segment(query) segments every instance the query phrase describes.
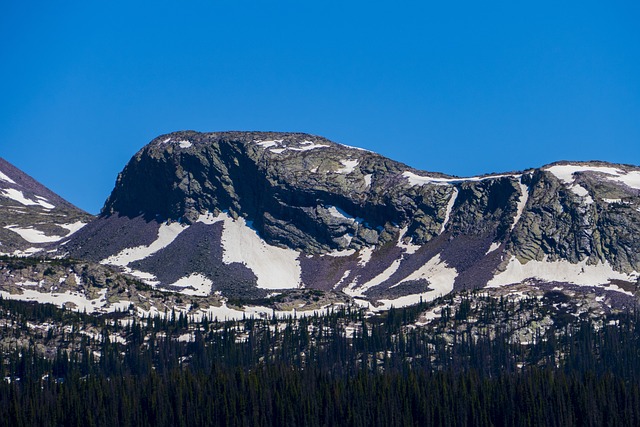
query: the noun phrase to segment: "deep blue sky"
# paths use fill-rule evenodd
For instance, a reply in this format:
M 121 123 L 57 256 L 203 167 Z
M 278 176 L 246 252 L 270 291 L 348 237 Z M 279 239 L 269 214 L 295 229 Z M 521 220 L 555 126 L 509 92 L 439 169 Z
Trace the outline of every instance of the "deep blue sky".
M 463 176 L 536 167 L 557 160 L 603 160 L 640 165 L 640 1 L 468 1 L 436 2 L 316 1 L 68 1 L 0 2 L 0 155 L 90 213 L 97 213 L 113 186 L 116 176 L 132 155 L 155 136 L 175 130 L 252 130 L 303 131 L 375 151 L 418 168 Z

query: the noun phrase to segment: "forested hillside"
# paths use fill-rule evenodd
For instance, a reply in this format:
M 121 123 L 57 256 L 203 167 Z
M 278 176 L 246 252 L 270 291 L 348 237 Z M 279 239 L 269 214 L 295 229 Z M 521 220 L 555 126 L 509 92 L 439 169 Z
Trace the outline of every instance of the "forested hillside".
M 496 328 L 494 319 L 529 319 L 553 306 L 552 302 L 534 298 L 518 300 L 485 298 L 486 304 L 470 304 L 480 297 L 448 298 L 444 303 L 442 316 L 418 328 L 414 323 L 434 305 L 421 304 L 368 317 L 363 310 L 346 306 L 323 316 L 254 319 L 226 323 L 204 318 L 196 323 L 181 315 L 132 320 L 124 313 L 99 317 L 62 310 L 49 305 L 0 300 L 1 327 L 4 348 L 0 361 L 0 425 L 371 425 L 637 425 L 640 421 L 640 316 L 633 312 L 608 315 L 598 320 L 547 311 L 556 324 L 523 344 L 508 320 Z M 62 343 L 56 354 L 46 354 L 46 341 Z M 6 337 L 14 337 L 22 346 L 9 349 Z M 29 325 L 51 325 L 47 333 Z

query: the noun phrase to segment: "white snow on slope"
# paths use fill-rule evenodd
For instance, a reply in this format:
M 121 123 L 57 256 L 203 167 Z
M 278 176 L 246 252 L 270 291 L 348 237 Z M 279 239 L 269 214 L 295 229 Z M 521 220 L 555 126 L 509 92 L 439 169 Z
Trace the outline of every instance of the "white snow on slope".
M 100 261 L 101 264 L 106 264 L 118 266 L 126 266 L 131 263 L 146 258 L 164 248 L 173 242 L 178 236 L 181 233 L 189 227 L 176 222 L 169 224 L 164 223 L 159 227 L 157 239 L 148 246 L 141 246 L 130 248 L 125 248 L 117 254 Z
M 340 143 L 337 143 L 340 145 L 346 148 L 348 148 L 353 149 L 370 153 L 376 154 L 378 154 L 370 150 L 358 147 L 348 145 Z
M 0 255 L 3 256 L 25 257 L 28 257 L 36 253 L 40 252 L 44 250 L 43 248 L 38 248 L 30 247 L 32 248 L 28 248 L 23 251 L 17 250 L 12 253 L 10 253 L 0 252 Z
M 277 146 L 279 145 L 277 144 L 282 142 L 282 140 L 269 140 L 265 141 L 259 141 L 261 142 L 256 141 L 256 145 L 260 146 L 264 148 L 268 148 L 276 146 Z
M 14 181 L 6 175 L 4 173 L 0 172 L 0 180 L 14 184 L 16 184 L 15 181 Z
M 374 247 L 365 247 L 359 250 L 358 265 L 361 266 L 365 266 L 371 259 L 374 251 Z
M 640 189 L 640 171 L 636 171 L 626 172 L 614 167 L 591 166 L 581 165 L 556 165 L 546 169 L 566 184 L 572 185 L 575 179 L 573 174 L 580 172 L 594 172 L 604 174 L 608 180 L 620 182 L 634 189 Z
M 406 171 L 401 175 L 406 178 L 411 186 L 430 184 L 441 185 L 470 181 L 480 181 L 492 179 L 496 179 L 506 177 L 511 177 L 516 178 L 522 175 L 502 174 L 504 175 L 495 175 L 480 177 L 452 178 L 444 178 L 425 176 L 418 175 L 409 171 Z
M 328 212 L 329 210 L 330 215 L 336 218 L 347 220 L 353 223 L 355 222 L 360 223 L 364 220 L 363 219 L 359 217 L 354 217 L 350 215 L 343 210 L 335 206 L 331 205 L 327 206 L 327 208 Z
M 76 232 L 88 224 L 78 221 L 77 222 L 68 224 L 59 224 L 59 226 L 68 230 L 69 230 L 69 233 L 64 237 L 68 237 Z
M 530 261 L 523 265 L 514 255 L 510 260 L 505 270 L 492 278 L 487 285 L 489 287 L 494 287 L 522 282 L 531 278 L 537 278 L 542 280 L 564 282 L 580 285 L 606 285 L 612 280 L 636 281 L 639 276 L 637 272 L 632 274 L 627 274 L 615 271 L 609 263 L 599 263 L 595 265 L 588 265 L 586 259 L 577 264 L 573 264 L 566 260 L 550 262 L 548 261 Z
M 329 147 L 329 145 L 323 144 L 316 144 L 310 141 L 304 141 L 300 144 L 308 144 L 303 147 L 288 147 L 289 150 L 296 151 L 307 151 L 319 148 L 322 148 Z
M 55 242 L 60 240 L 65 236 L 59 236 L 53 235 L 51 236 L 45 235 L 45 233 L 39 230 L 32 228 L 21 228 L 16 225 L 9 225 L 4 227 L 4 228 L 16 233 L 22 237 L 27 242 L 36 244 L 45 243 Z
M 623 176 L 620 176 L 612 179 L 615 181 L 618 181 L 623 183 L 632 188 L 636 189 L 640 189 L 640 171 L 632 171 Z
M 129 267 L 123 267 L 127 273 L 140 279 L 145 283 L 151 286 L 155 286 L 160 284 L 160 281 L 158 281 L 156 276 L 150 273 L 132 269 Z
M 356 253 L 356 249 L 345 249 L 341 250 L 334 250 L 334 251 L 323 254 L 322 256 L 341 257 L 345 257 L 350 256 Z M 345 237 L 349 235 L 346 235 L 342 237 Z
M 180 294 L 181 293 L 188 295 L 206 296 L 210 294 L 212 285 L 212 281 L 205 276 L 201 274 L 196 273 L 192 273 L 190 276 L 184 277 L 168 286 L 174 286 L 184 288 L 180 290 Z
M 522 177 L 519 183 L 521 194 L 518 200 L 517 205 L 517 209 L 515 217 L 513 222 L 509 230 L 513 230 L 516 225 L 519 221 L 523 213 L 527 203 L 529 195 L 529 191 L 528 186 L 522 183 Z M 486 253 L 492 252 L 491 251 Z
M 372 182 L 372 174 L 367 174 L 363 176 L 365 183 L 365 185 L 368 187 L 370 187 Z
M 424 279 L 429 282 L 429 287 L 433 289 L 433 291 L 428 291 L 433 295 L 431 299 L 448 293 L 452 291 L 455 280 L 458 274 L 456 269 L 448 266 L 445 262 L 440 259 L 440 254 L 437 254 L 421 267 L 394 286 L 397 286 L 408 281 Z
M 6 189 L 1 193 L 5 196 L 26 206 L 32 206 L 39 205 L 47 209 L 52 209 L 56 207 L 48 202 L 48 200 L 42 197 L 39 197 L 39 200 L 35 201 L 26 197 L 23 192 L 15 189 Z
M 402 307 L 419 303 L 421 301 L 430 301 L 451 292 L 457 275 L 456 269 L 447 266 L 446 263 L 440 260 L 440 255 L 438 254 L 421 267 L 398 284 L 411 280 L 425 279 L 429 281 L 429 287 L 433 289 L 422 293 L 403 296 L 395 299 L 382 299 L 378 301 L 383 305 L 373 308 L 373 311 L 387 310 L 392 307 Z
M 271 289 L 298 288 L 301 284 L 301 269 L 298 259 L 299 254 L 296 250 L 282 248 L 270 245 L 260 238 L 256 231 L 248 226 L 243 218 L 234 220 L 226 214 L 220 214 L 224 216 L 224 224 L 222 236 L 223 254 L 223 262 L 228 264 L 236 262 L 242 263 L 252 270 L 257 277 L 258 288 Z
M 443 223 L 441 227 L 440 234 L 442 234 L 445 230 L 445 228 L 449 221 L 452 210 L 458 195 L 458 191 L 455 187 L 454 190 L 449 200 L 446 208 L 445 217 Z
M 256 144 L 260 146 L 271 149 L 269 151 L 276 154 L 281 154 L 287 150 L 303 152 L 315 149 L 329 147 L 329 145 L 323 144 L 317 144 L 311 141 L 307 140 L 300 142 L 301 147 L 293 147 L 282 145 L 283 140 L 272 140 L 268 141 L 261 141 Z M 272 147 L 279 147 L 277 148 L 271 148 Z
M 485 255 L 487 255 L 492 252 L 496 250 L 500 247 L 501 243 L 502 242 L 493 242 L 490 246 Z
M 577 195 L 584 199 L 584 203 L 587 204 L 593 204 L 594 202 L 587 189 L 578 184 L 574 184 L 569 187 L 572 192 Z
M 414 254 L 421 246 L 413 244 L 410 242 L 404 244 L 405 236 L 408 230 L 408 226 L 406 226 L 400 230 L 396 246 L 404 249 L 406 254 Z
M 374 287 L 379 285 L 384 282 L 392 276 L 398 269 L 402 260 L 402 256 L 401 258 L 394 260 L 392 264 L 388 267 L 381 273 L 369 281 L 361 285 L 358 285 L 357 282 L 353 282 L 342 291 L 352 296 L 357 296 L 364 297 L 364 293 L 368 290 Z
M 224 220 L 227 216 L 227 214 L 226 213 L 222 213 L 216 216 L 214 216 L 212 212 L 208 212 L 204 214 L 201 214 L 197 220 L 197 222 L 203 223 L 204 224 L 211 225 Z
M 584 165 L 556 165 L 545 169 L 550 172 L 566 184 L 572 184 L 574 181 L 574 174 L 578 172 L 585 172 L 589 171 L 594 172 L 617 176 L 623 172 L 618 169 L 611 167 L 585 166 Z
M 193 145 L 190 141 L 186 140 L 181 140 L 183 141 L 179 141 L 179 146 L 182 148 L 188 148 L 192 146 Z
M 353 172 L 358 164 L 359 164 L 359 160 L 357 159 L 343 159 L 339 161 L 343 166 L 335 171 L 336 173 L 343 174 L 349 174 Z
M 92 313 L 102 308 L 106 305 L 106 289 L 100 290 L 100 295 L 97 299 L 91 300 L 81 293 L 68 291 L 64 293 L 42 293 L 35 290 L 22 288 L 23 293 L 19 295 L 10 293 L 5 291 L 0 291 L 0 295 L 6 299 L 29 301 L 35 301 L 41 303 L 50 303 L 62 307 L 67 303 L 72 303 L 76 305 L 75 310 L 81 312 L 86 310 L 87 313 Z

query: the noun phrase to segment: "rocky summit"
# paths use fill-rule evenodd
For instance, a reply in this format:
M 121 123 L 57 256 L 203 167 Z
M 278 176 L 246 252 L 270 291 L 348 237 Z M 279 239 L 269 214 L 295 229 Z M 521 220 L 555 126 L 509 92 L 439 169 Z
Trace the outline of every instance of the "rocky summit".
M 431 300 L 456 290 L 532 285 L 539 289 L 578 289 L 602 301 L 625 304 L 635 300 L 640 267 L 640 167 L 596 162 L 559 162 L 536 169 L 466 178 L 420 171 L 375 153 L 331 142 L 325 138 L 299 133 L 247 132 L 202 133 L 187 131 L 160 136 L 139 151 L 123 169 L 99 217 L 58 244 L 57 255 L 97 263 L 141 280 L 154 289 L 186 294 L 230 298 L 264 299 L 292 289 L 312 289 L 331 292 L 380 309 Z M 20 234 L 7 223 L 3 236 Z M 24 192 L 24 197 L 38 204 L 44 200 Z M 49 195 L 46 203 L 56 204 Z

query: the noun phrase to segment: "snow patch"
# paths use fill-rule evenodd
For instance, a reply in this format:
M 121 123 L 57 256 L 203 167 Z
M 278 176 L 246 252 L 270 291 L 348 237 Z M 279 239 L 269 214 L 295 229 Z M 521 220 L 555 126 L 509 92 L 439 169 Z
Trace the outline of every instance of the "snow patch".
M 338 282 L 334 287 L 335 288 L 342 284 L 350 274 L 351 272 L 351 270 L 346 270 L 341 278 Z
M 583 166 L 579 165 L 556 165 L 546 169 L 566 184 L 571 184 L 575 181 L 574 174 L 580 172 L 594 172 L 608 175 L 606 179 L 622 183 L 633 189 L 640 189 L 640 171 L 636 171 L 626 172 L 617 168 L 613 167 Z
M 493 242 L 490 246 L 485 255 L 487 255 L 492 252 L 496 250 L 500 247 L 501 243 L 502 242 Z
M 256 142 L 256 145 L 260 146 L 264 148 L 268 148 L 276 146 L 278 146 L 278 142 L 282 142 L 282 140 L 277 141 L 273 140 L 268 140 L 266 141 Z
M 373 151 L 358 147 L 348 145 L 340 143 L 337 143 L 340 145 L 346 148 L 353 149 L 370 153 L 378 154 L 374 152 Z
M 23 251 L 19 250 L 17 250 L 12 253 L 8 253 L 0 252 L 0 255 L 3 256 L 25 257 L 28 257 L 36 253 L 43 251 L 43 248 L 38 248 L 30 247 L 32 248 L 28 248 Z
M 64 237 L 68 237 L 78 231 L 82 228 L 88 224 L 78 221 L 77 222 L 68 224 L 59 224 L 59 226 L 68 230 L 70 232 Z
M 426 293 L 430 295 L 429 300 L 451 292 L 453 288 L 455 280 L 458 274 L 456 269 L 448 266 L 445 262 L 440 259 L 440 254 L 437 254 L 421 267 L 412 273 L 396 285 L 397 286 L 409 281 L 413 281 L 423 279 L 427 280 L 431 289 Z
M 578 184 L 574 184 L 569 187 L 572 192 L 577 195 L 584 199 L 585 204 L 593 204 L 594 202 L 587 189 Z
M 396 246 L 400 248 L 404 249 L 405 253 L 408 254 L 414 254 L 420 247 L 421 246 L 412 244 L 410 240 L 409 239 L 408 243 L 404 243 L 405 236 L 408 230 L 408 226 L 405 226 L 404 228 L 400 230 L 398 240 Z
M 445 228 L 449 221 L 452 210 L 458 195 L 458 190 L 454 186 L 454 190 L 449 200 L 446 208 L 445 217 L 443 223 L 441 227 L 440 234 L 442 234 L 445 230 Z
M 192 273 L 190 276 L 184 277 L 168 286 L 173 286 L 183 288 L 179 292 L 187 295 L 206 296 L 210 294 L 211 289 L 213 282 L 205 276 L 201 274 L 196 273 Z
M 102 289 L 98 298 L 91 300 L 81 293 L 68 291 L 64 293 L 42 293 L 32 289 L 26 289 L 22 288 L 23 294 L 14 294 L 4 291 L 0 291 L 3 298 L 8 299 L 26 301 L 35 301 L 41 303 L 50 303 L 62 307 L 68 303 L 72 303 L 76 305 L 75 310 L 81 312 L 85 311 L 88 313 L 92 313 L 102 308 L 107 304 L 106 295 L 106 289 Z
M 340 160 L 340 162 L 343 166 L 343 167 L 336 170 L 335 172 L 341 174 L 349 174 L 353 172 L 358 164 L 359 164 L 359 160 L 357 159 L 344 159 Z
M 193 145 L 190 141 L 186 140 L 182 140 L 180 141 L 179 142 L 179 146 L 182 148 L 188 148 L 192 146 Z
M 521 192 L 517 203 L 517 207 L 516 214 L 514 218 L 513 222 L 510 228 L 511 232 L 515 227 L 519 221 L 523 213 L 527 203 L 529 196 L 529 191 L 528 186 L 522 183 L 522 178 L 520 178 L 519 184 Z M 491 252 L 491 250 L 488 252 L 487 253 Z
M 155 286 L 160 284 L 160 281 L 158 281 L 156 276 L 151 273 L 145 272 L 138 270 L 132 269 L 129 267 L 124 267 L 125 271 L 129 274 L 140 279 L 145 283 L 151 286 Z
M 301 269 L 298 259 L 299 253 L 294 250 L 270 245 L 260 238 L 256 231 L 248 226 L 243 217 L 235 221 L 224 212 L 224 224 L 222 236 L 223 254 L 223 262 L 228 264 L 238 262 L 243 264 L 253 271 L 257 278 L 258 288 L 271 289 L 298 288 L 301 284 Z
M 356 252 L 355 249 L 346 249 L 344 250 L 336 250 L 325 254 L 323 255 L 334 257 L 344 257 L 353 255 Z
M 493 175 L 481 177 L 452 178 L 445 178 L 425 176 L 418 175 L 410 171 L 406 171 L 401 175 L 408 180 L 411 186 L 421 186 L 427 184 L 441 185 L 471 181 L 481 181 L 491 179 L 497 179 L 505 177 L 518 178 L 522 175 L 503 174 L 501 175 Z
M 363 176 L 365 183 L 365 185 L 368 187 L 370 187 L 372 182 L 372 174 L 367 174 Z
M 160 225 L 157 239 L 148 246 L 141 246 L 130 248 L 125 248 L 117 254 L 100 261 L 101 264 L 107 264 L 117 266 L 126 266 L 132 262 L 144 259 L 166 247 L 174 241 L 188 226 L 175 222 L 170 224 L 164 223 Z
M 293 151 L 307 151 L 315 149 L 329 147 L 329 145 L 321 144 L 316 144 L 309 141 L 306 142 L 310 145 L 306 145 L 303 147 L 289 147 L 288 149 L 292 150 Z
M 612 180 L 624 183 L 629 187 L 635 189 L 640 189 L 640 171 L 632 171 L 625 175 L 612 178 Z
M 374 247 L 365 247 L 360 250 L 358 261 L 358 266 L 364 267 L 371 259 L 374 251 Z
M 222 214 L 222 213 L 216 216 L 214 216 L 212 212 L 208 212 L 204 214 L 203 215 L 202 213 L 196 221 L 204 224 L 211 225 L 224 220 L 226 216 L 226 214 Z
M 23 192 L 15 189 L 3 189 L 3 195 L 26 206 L 32 206 L 39 205 L 47 209 L 52 209 L 56 207 L 49 203 L 47 199 L 43 197 L 38 196 L 39 200 L 35 201 L 26 197 Z
M 488 282 L 487 287 L 494 287 L 522 282 L 528 279 L 535 278 L 548 281 L 566 282 L 571 284 L 588 286 L 601 285 L 608 285 L 611 280 L 637 281 L 639 273 L 626 274 L 614 270 L 611 265 L 605 262 L 592 265 L 587 265 L 587 259 L 575 264 L 565 260 L 551 262 L 531 260 L 523 264 L 514 256 L 512 256 L 505 270 L 497 274 Z
M 331 205 L 330 205 L 325 208 L 329 211 L 329 212 L 331 216 L 337 218 L 350 221 L 350 222 L 354 223 L 355 222 L 360 223 L 364 220 L 363 219 L 358 217 L 354 217 L 350 215 L 343 210 L 335 206 Z
M 305 140 L 299 143 L 301 147 L 282 146 L 281 148 L 279 144 L 282 144 L 283 140 L 271 140 L 267 141 L 261 141 L 256 144 L 264 148 L 270 148 L 270 152 L 277 154 L 281 154 L 287 150 L 302 152 L 320 148 L 329 147 L 329 145 L 323 144 L 317 144 L 311 141 Z M 272 147 L 280 147 L 278 148 L 271 148 Z
M 4 228 L 14 232 L 21 236 L 25 240 L 30 243 L 38 244 L 43 243 L 56 242 L 60 240 L 65 236 L 58 236 L 54 235 L 48 236 L 43 232 L 39 230 L 32 228 L 20 228 L 16 225 L 9 225 L 4 227 Z
M 364 297 L 364 293 L 368 290 L 374 287 L 379 285 L 389 279 L 398 269 L 402 260 L 402 258 L 392 261 L 394 262 L 381 273 L 369 281 L 359 286 L 354 282 L 344 289 L 344 292 L 352 296 L 357 296 Z
M 610 167 L 582 166 L 580 165 L 556 165 L 545 169 L 550 172 L 560 180 L 566 184 L 572 184 L 574 181 L 574 174 L 578 172 L 585 172 L 589 171 L 618 176 L 623 172 L 616 168 Z
M 14 181 L 6 175 L 4 173 L 0 172 L 0 180 L 13 184 L 16 184 L 16 182 Z

